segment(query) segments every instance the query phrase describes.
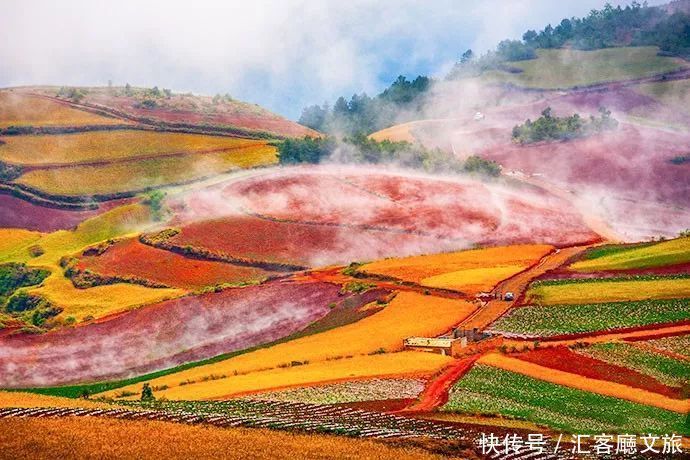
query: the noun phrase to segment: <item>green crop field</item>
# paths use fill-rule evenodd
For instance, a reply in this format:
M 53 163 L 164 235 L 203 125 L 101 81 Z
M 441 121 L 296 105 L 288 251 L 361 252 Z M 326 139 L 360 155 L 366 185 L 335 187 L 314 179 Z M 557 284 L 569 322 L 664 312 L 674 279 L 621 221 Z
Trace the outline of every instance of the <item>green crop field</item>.
M 581 350 L 579 352 L 601 360 L 633 369 L 651 376 L 664 383 L 671 386 L 681 386 L 685 384 L 690 384 L 690 362 L 678 360 L 637 347 L 629 343 L 605 343 L 603 344 L 596 344 L 589 348 Z
M 490 80 L 507 83 L 512 83 L 520 86 L 551 89 L 568 88 L 612 81 L 637 78 L 659 74 L 679 69 L 686 65 L 676 58 L 657 56 L 658 49 L 654 47 L 621 47 L 587 51 L 564 49 L 541 49 L 537 51 L 538 58 L 524 61 L 508 62 L 509 66 L 522 70 L 521 74 L 501 71 L 492 71 L 485 74 Z
M 630 247 L 624 246 L 596 248 L 587 253 L 584 260 L 575 263 L 569 268 L 579 271 L 593 271 L 639 269 L 674 265 L 690 262 L 690 237 L 685 237 L 650 245 L 634 246 Z
M 527 420 L 571 433 L 627 432 L 636 433 L 668 433 L 672 432 L 687 434 L 690 430 L 685 421 L 684 415 L 615 398 L 595 394 L 558 385 L 484 365 L 477 365 L 461 380 L 452 389 L 448 403 L 441 409 L 444 411 L 477 414 L 497 414 Z
M 493 331 L 515 334 L 523 334 L 533 336 L 550 336 L 562 334 L 579 333 L 680 321 L 690 319 L 690 299 L 673 299 L 669 300 L 649 300 L 633 302 L 622 302 L 583 304 L 539 306 L 526 306 L 515 309 L 494 323 L 491 327 Z

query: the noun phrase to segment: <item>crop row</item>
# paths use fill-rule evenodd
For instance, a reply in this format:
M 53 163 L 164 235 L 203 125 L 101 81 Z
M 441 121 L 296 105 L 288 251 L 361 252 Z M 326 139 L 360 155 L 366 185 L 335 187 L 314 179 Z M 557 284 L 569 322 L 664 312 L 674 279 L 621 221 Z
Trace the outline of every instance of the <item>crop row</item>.
M 675 336 L 652 340 L 647 343 L 656 348 L 690 357 L 690 333 L 689 335 Z
M 690 362 L 679 360 L 646 350 L 629 343 L 604 343 L 594 345 L 588 348 L 579 350 L 578 352 L 610 363 L 634 369 L 640 372 L 651 376 L 671 386 L 679 386 L 690 384 Z
M 133 407 L 144 410 L 151 417 L 155 414 L 173 421 L 185 421 L 197 423 L 209 422 L 223 426 L 247 426 L 320 432 L 361 437 L 388 438 L 428 437 L 438 439 L 467 439 L 467 432 L 432 421 L 409 418 L 396 415 L 361 410 L 330 405 L 276 401 L 238 400 L 220 402 L 200 401 L 196 402 L 184 401 L 175 402 L 171 401 L 147 403 L 135 402 L 130 403 Z
M 625 432 L 632 433 L 688 433 L 684 415 L 619 399 L 570 388 L 484 365 L 477 365 L 459 382 L 452 389 L 448 403 L 441 409 L 448 412 L 454 412 L 484 414 L 497 414 L 527 420 L 571 433 Z
M 292 389 L 263 393 L 251 396 L 250 399 L 278 401 L 301 402 L 317 404 L 331 404 L 355 402 L 413 398 L 417 397 L 424 388 L 425 381 L 421 379 L 397 379 L 393 378 L 387 379 L 382 378 L 362 381 L 353 381 L 317 386 Z
M 606 282 L 617 282 L 640 281 L 650 281 L 671 280 L 686 279 L 690 278 L 690 273 L 676 273 L 678 274 L 659 275 L 655 274 L 635 275 L 612 277 L 582 278 L 570 278 L 548 279 L 536 281 L 530 287 L 549 286 L 560 285 L 597 283 Z
M 670 300 L 651 300 L 628 302 L 538 306 L 527 306 L 515 309 L 494 323 L 490 329 L 494 332 L 515 336 L 523 335 L 530 336 L 549 336 L 643 326 L 653 324 L 690 320 L 690 299 L 672 299 Z

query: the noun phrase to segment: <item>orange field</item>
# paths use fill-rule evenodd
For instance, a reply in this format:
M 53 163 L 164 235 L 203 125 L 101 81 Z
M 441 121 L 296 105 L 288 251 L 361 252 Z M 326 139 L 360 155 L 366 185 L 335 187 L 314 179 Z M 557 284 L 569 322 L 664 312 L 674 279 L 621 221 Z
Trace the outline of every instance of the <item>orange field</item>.
M 371 459 L 394 460 L 443 458 L 409 447 L 401 448 L 391 447 L 379 442 L 343 437 L 309 434 L 301 434 L 253 428 L 216 428 L 155 421 L 128 421 L 104 418 L 84 417 L 68 417 L 59 419 L 37 418 L 17 419 L 0 419 L 0 442 L 3 458 L 26 458 L 51 460 L 57 458 L 78 458 L 141 459 L 154 458 L 177 459 L 238 459 L 269 458 L 291 460 L 297 458 L 341 459 Z
M 361 266 L 361 270 L 368 273 L 389 276 L 406 281 L 417 283 L 427 286 L 461 290 L 470 293 L 491 289 L 497 283 L 529 267 L 551 251 L 554 247 L 547 245 L 516 245 L 511 246 L 472 250 L 443 254 L 386 259 Z
M 226 283 L 262 280 L 273 273 L 256 268 L 234 265 L 226 263 L 187 258 L 172 252 L 144 245 L 135 238 L 117 242 L 101 255 L 97 256 L 85 256 L 81 258 L 77 268 L 84 270 L 90 270 L 100 275 L 133 277 L 152 281 L 174 287 L 193 290 L 198 288 Z
M 0 128 L 11 126 L 63 126 L 96 125 L 127 124 L 127 122 L 119 119 L 102 116 L 72 108 L 67 105 L 36 96 L 5 91 L 1 91 L 0 96 Z
M 444 333 L 474 311 L 475 306 L 467 302 L 417 294 L 410 292 L 401 292 L 382 310 L 355 323 L 235 357 L 224 361 L 191 369 L 152 380 L 152 385 L 167 385 L 174 390 L 181 382 L 189 380 L 199 381 L 212 375 L 232 375 L 236 372 L 242 374 L 275 368 L 296 361 L 312 363 L 350 356 L 382 352 L 400 351 L 403 347 L 403 339 L 412 336 L 434 336 Z M 375 368 L 359 370 L 375 376 L 379 369 Z M 190 392 L 201 384 L 189 385 Z M 218 382 L 206 382 L 208 386 L 216 386 Z M 135 385 L 127 390 L 135 391 L 139 386 Z M 421 360 L 425 355 L 415 354 Z M 252 389 L 244 386 L 242 391 Z
M 230 374 L 226 378 L 201 380 L 161 391 L 155 393 L 171 400 L 226 399 L 233 396 L 248 393 L 340 381 L 392 376 L 392 377 L 413 375 L 418 376 L 429 376 L 450 363 L 452 359 L 439 354 L 408 352 L 363 356 L 311 363 L 237 375 Z
M 108 161 L 186 153 L 201 153 L 215 151 L 224 151 L 241 148 L 266 146 L 266 141 L 261 141 L 220 136 L 134 130 L 125 130 L 121 131 L 102 131 L 57 135 L 30 135 L 5 138 L 6 145 L 0 146 L 0 159 L 9 163 L 27 165 L 77 164 L 87 162 L 107 163 Z

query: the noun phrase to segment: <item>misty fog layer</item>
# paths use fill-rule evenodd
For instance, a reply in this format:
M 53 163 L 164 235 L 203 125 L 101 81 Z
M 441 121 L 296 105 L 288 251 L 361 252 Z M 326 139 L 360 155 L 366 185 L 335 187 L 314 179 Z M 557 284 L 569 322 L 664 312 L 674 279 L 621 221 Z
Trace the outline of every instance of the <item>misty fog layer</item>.
M 123 314 L 106 322 L 67 329 L 44 335 L 20 335 L 0 337 L 0 387 L 23 387 L 66 384 L 126 377 L 172 367 L 181 363 L 199 360 L 273 341 L 300 330 L 328 313 L 330 303 L 343 301 L 353 297 L 355 306 L 372 301 L 372 294 L 339 296 L 339 286 L 323 283 L 295 283 L 273 282 L 265 285 L 226 290 L 222 292 L 178 299 L 150 306 Z

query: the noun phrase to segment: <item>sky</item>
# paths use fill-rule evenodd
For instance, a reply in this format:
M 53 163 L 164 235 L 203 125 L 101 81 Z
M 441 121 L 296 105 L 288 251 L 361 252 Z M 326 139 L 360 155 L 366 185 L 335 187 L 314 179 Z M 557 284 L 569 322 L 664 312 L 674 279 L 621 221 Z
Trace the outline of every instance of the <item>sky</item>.
M 228 93 L 235 98 L 258 104 L 295 120 L 304 106 L 364 92 L 374 96 L 401 74 L 411 77 L 421 74 L 441 77 L 468 47 L 478 53 L 493 48 L 503 38 L 520 38 L 525 29 L 541 29 L 548 23 L 557 24 L 563 17 L 580 16 L 604 5 L 605 0 L 350 0 L 234 0 L 218 1 L 62 0 L 4 0 L 0 17 L 0 87 L 37 84 L 102 86 L 111 80 L 114 85 L 152 86 L 202 94 Z M 615 6 L 629 1 L 610 1 Z M 665 3 L 651 0 L 650 5 Z

